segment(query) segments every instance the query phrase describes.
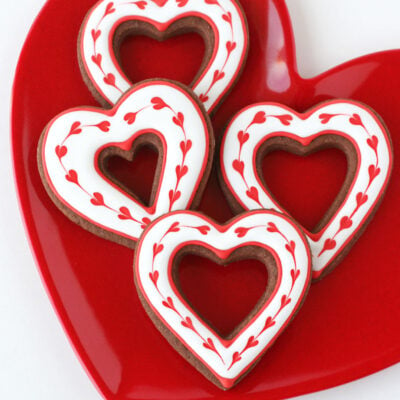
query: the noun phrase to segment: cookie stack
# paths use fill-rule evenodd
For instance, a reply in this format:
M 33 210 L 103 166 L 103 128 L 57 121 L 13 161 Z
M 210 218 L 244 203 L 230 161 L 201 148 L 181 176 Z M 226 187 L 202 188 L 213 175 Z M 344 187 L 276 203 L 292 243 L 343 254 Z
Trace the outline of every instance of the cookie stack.
M 135 249 L 134 273 L 137 292 L 147 313 L 162 334 L 176 350 L 211 381 L 223 389 L 231 388 L 248 373 L 286 327 L 302 305 L 312 280 L 321 279 L 337 265 L 365 228 L 382 199 L 391 174 L 393 158 L 390 136 L 382 121 L 368 106 L 347 100 L 337 100 L 321 104 L 302 115 L 282 105 L 265 102 L 248 106 L 233 117 L 226 129 L 220 149 L 219 168 L 222 188 L 238 217 L 222 226 L 203 214 L 192 211 L 200 201 L 215 158 L 215 142 L 209 114 L 221 103 L 239 78 L 245 65 L 249 44 L 246 19 L 238 0 L 114 0 L 101 0 L 89 11 L 82 26 L 78 44 L 79 62 L 84 80 L 95 97 L 105 108 L 99 109 L 83 107 L 65 112 L 51 120 L 42 134 L 38 149 L 39 170 L 47 192 L 57 206 L 67 217 L 92 233 Z M 180 259 L 186 252 L 209 256 L 222 264 L 245 259 L 258 259 L 267 266 L 269 281 L 263 300 L 229 338 L 219 336 L 184 299 L 174 277 Z M 279 205 L 261 178 L 260 164 L 265 154 L 273 150 L 282 149 L 302 155 L 328 147 L 337 147 L 347 155 L 348 173 L 344 187 L 314 233 L 298 225 Z M 154 79 L 132 84 L 123 73 L 115 53 L 126 35 L 145 34 L 160 40 L 188 31 L 195 31 L 203 36 L 207 49 L 201 69 L 191 88 L 170 80 Z M 111 179 L 106 167 L 107 159 L 114 155 L 131 158 L 141 146 L 153 146 L 160 155 L 152 191 L 152 206 L 147 207 L 133 194 Z

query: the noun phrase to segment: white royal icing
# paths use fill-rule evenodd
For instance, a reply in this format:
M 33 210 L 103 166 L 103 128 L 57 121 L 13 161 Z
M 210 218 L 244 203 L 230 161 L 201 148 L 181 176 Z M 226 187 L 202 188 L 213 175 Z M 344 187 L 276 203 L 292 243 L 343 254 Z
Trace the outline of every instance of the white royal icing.
M 150 226 L 138 243 L 135 265 L 137 285 L 152 310 L 165 325 L 189 350 L 198 359 L 212 372 L 225 388 L 231 388 L 237 379 L 248 369 L 273 342 L 285 327 L 299 307 L 306 293 L 311 277 L 311 259 L 307 240 L 298 228 L 286 217 L 275 212 L 262 210 L 248 213 L 238 217 L 227 226 L 223 227 L 217 225 L 202 215 L 191 212 L 176 212 L 162 217 Z M 169 266 L 178 249 L 193 244 L 207 247 L 227 258 L 234 249 L 249 245 L 261 247 L 270 251 L 276 259 L 278 267 L 278 277 L 276 286 L 271 296 L 259 311 L 232 340 L 223 340 L 186 304 L 173 283 Z
M 84 23 L 80 40 L 80 50 L 85 71 L 99 93 L 111 104 L 115 104 L 123 93 L 133 85 L 122 71 L 115 56 L 113 46 L 113 39 L 115 31 L 122 22 L 129 20 L 139 20 L 149 22 L 160 30 L 164 30 L 175 21 L 188 16 L 195 16 L 203 19 L 211 25 L 215 38 L 215 47 L 211 61 L 204 72 L 194 85 L 193 89 L 203 102 L 207 111 L 211 111 L 221 100 L 236 80 L 245 60 L 247 49 L 247 30 L 245 18 L 239 6 L 235 0 L 154 0 L 138 1 L 116 0 L 112 2 L 105 0 L 99 2 L 89 13 Z
M 313 257 L 313 269 L 315 279 L 325 270 L 361 228 L 381 197 L 388 182 L 392 165 L 392 153 L 388 134 L 377 116 L 364 106 L 355 102 L 347 101 L 334 101 L 320 106 L 305 115 L 300 115 L 285 107 L 274 104 L 261 104 L 248 107 L 238 114 L 227 129 L 221 149 L 221 160 L 222 174 L 229 188 L 239 203 L 247 210 L 265 208 L 284 212 L 261 182 L 256 170 L 255 155 L 260 145 L 273 136 L 288 136 L 306 145 L 315 138 L 327 134 L 335 134 L 346 138 L 351 141 L 358 154 L 358 167 L 356 175 L 343 203 L 332 219 L 319 233 L 313 234 L 306 231 Z M 259 197 L 249 196 L 248 190 L 252 190 Z M 239 136 L 241 137 L 242 147 L 240 143 Z M 237 162 L 243 161 L 242 166 Z
M 204 172 L 208 164 L 211 142 L 206 121 L 198 105 L 190 95 L 171 83 L 163 81 L 152 81 L 140 84 L 133 89 L 110 111 L 83 108 L 67 111 L 54 119 L 45 130 L 41 153 L 44 173 L 51 190 L 61 202 L 75 213 L 98 227 L 133 240 L 140 236 L 144 227 L 152 220 L 168 211 L 185 209 L 189 207 L 204 176 Z M 142 134 L 150 132 L 157 134 L 163 144 L 164 156 L 162 171 L 160 175 L 158 193 L 152 206 L 145 207 L 105 178 L 98 168 L 98 156 L 101 150 L 110 146 L 118 146 L 126 150 L 130 149 L 133 141 Z

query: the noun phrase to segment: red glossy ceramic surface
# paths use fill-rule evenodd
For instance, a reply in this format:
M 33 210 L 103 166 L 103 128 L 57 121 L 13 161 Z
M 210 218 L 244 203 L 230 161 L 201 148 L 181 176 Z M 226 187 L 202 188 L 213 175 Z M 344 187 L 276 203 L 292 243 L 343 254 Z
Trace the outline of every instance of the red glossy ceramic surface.
M 371 224 L 342 264 L 328 277 L 312 287 L 304 306 L 294 321 L 248 377 L 232 390 L 224 393 L 210 383 L 175 352 L 159 334 L 143 310 L 133 284 L 133 251 L 94 236 L 75 225 L 62 215 L 47 196 L 39 177 L 36 164 L 36 148 L 41 131 L 52 117 L 68 108 L 83 105 L 96 105 L 80 76 L 76 54 L 76 42 L 80 25 L 87 10 L 94 4 L 94 0 L 49 0 L 35 24 L 25 45 L 16 75 L 13 110 L 13 146 L 17 181 L 22 208 L 33 249 L 47 288 L 68 335 L 90 375 L 107 399 L 269 399 L 284 398 L 337 385 L 376 371 L 400 360 L 400 298 L 399 294 L 400 279 L 398 251 L 400 244 L 400 166 L 395 162 L 394 174 L 384 201 Z M 311 80 L 302 79 L 297 72 L 291 25 L 283 0 L 241 0 L 250 25 L 251 45 L 248 62 L 241 80 L 213 118 L 217 139 L 230 117 L 241 108 L 255 102 L 268 100 L 283 103 L 301 112 L 319 102 L 333 98 L 350 98 L 370 104 L 384 118 L 392 134 L 395 156 L 400 145 L 400 51 L 394 51 L 371 55 L 348 63 Z M 263 174 L 277 197 L 306 227 L 312 227 L 328 207 L 344 179 L 347 164 L 341 153 L 331 150 L 303 159 L 283 153 L 272 154 L 265 162 Z M 258 264 L 241 262 L 228 272 L 217 271 L 218 267 L 208 263 L 203 269 L 198 258 L 185 258 L 181 278 L 185 290 L 193 289 L 191 299 L 201 312 L 223 331 L 229 330 L 251 309 L 266 282 L 263 270 Z M 195 74 L 204 50 L 201 39 L 193 34 L 160 44 L 145 38 L 130 38 L 122 47 L 122 59 L 129 76 L 136 81 L 153 76 L 173 78 L 188 83 Z M 132 166 L 113 160 L 115 175 L 131 185 L 144 196 L 151 183 L 153 154 L 143 153 Z M 220 221 L 228 220 L 232 215 L 219 187 L 215 170 L 200 209 Z M 214 291 L 223 290 L 224 296 L 203 296 L 206 290 Z M 187 49 L 197 50 L 188 55 Z

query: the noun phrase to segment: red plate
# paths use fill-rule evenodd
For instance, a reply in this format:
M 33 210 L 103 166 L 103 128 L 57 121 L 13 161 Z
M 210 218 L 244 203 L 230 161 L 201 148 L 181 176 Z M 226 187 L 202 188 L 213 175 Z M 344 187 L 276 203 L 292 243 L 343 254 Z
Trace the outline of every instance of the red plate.
M 49 199 L 40 180 L 36 164 L 36 148 L 41 131 L 52 117 L 68 108 L 83 105 L 96 105 L 80 77 L 76 53 L 76 42 L 81 21 L 95 0 L 48 0 L 29 36 L 21 56 L 15 82 L 13 110 L 13 145 L 15 168 L 21 204 L 31 242 L 46 286 L 66 331 L 86 368 L 103 395 L 110 399 L 130 399 L 151 398 L 164 399 L 191 398 L 268 399 L 284 398 L 337 385 L 377 371 L 400 360 L 400 262 L 398 257 L 400 216 L 400 165 L 396 163 L 385 200 L 367 230 L 341 265 L 328 277 L 312 287 L 306 303 L 294 321 L 248 377 L 233 390 L 223 393 L 192 368 L 166 343 L 143 311 L 133 284 L 132 251 L 94 236 L 75 225 L 62 215 Z M 311 80 L 305 80 L 297 74 L 291 25 L 283 0 L 241 0 L 250 25 L 251 49 L 243 77 L 213 119 L 217 138 L 233 113 L 253 102 L 269 100 L 283 103 L 301 112 L 319 102 L 333 98 L 350 98 L 368 103 L 384 118 L 392 134 L 395 152 L 400 145 L 400 51 L 392 51 L 371 55 L 348 63 Z M 268 182 L 278 198 L 301 222 L 310 227 L 320 218 L 340 187 L 346 171 L 346 162 L 341 154 L 333 150 L 319 153 L 304 160 L 284 153 L 270 155 L 264 165 Z M 229 330 L 251 307 L 265 282 L 257 265 L 243 262 L 233 268 L 232 275 L 221 274 L 216 267 L 204 268 L 198 259 L 185 259 L 182 280 L 185 288 L 196 287 L 192 294 L 192 302 L 222 330 Z M 188 35 L 160 44 L 145 38 L 131 38 L 123 45 L 122 60 L 129 75 L 136 80 L 159 75 L 189 83 L 200 63 L 204 44 L 196 35 Z M 220 221 L 228 220 L 232 215 L 218 185 L 215 170 L 200 209 Z M 138 192 L 149 187 L 152 177 L 147 166 L 155 157 L 145 152 L 134 165 L 140 172 L 127 173 L 126 166 L 116 161 L 116 176 L 127 175 Z M 207 287 L 214 289 L 222 281 L 223 296 L 202 296 Z M 197 49 L 189 57 L 187 49 Z M 238 293 L 238 285 L 246 289 Z

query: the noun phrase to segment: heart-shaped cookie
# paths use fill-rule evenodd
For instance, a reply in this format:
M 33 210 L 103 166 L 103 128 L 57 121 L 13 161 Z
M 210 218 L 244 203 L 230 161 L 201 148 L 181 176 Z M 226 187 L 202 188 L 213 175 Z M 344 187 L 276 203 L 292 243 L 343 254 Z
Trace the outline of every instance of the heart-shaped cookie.
M 193 89 L 203 103 L 207 111 L 211 111 L 219 104 L 238 78 L 246 60 L 248 45 L 248 36 L 246 20 L 239 3 L 235 0 L 188 0 L 148 1 L 104 0 L 97 3 L 88 14 L 82 27 L 78 44 L 81 71 L 86 82 L 97 99 L 103 103 L 115 104 L 118 100 L 132 85 L 121 69 L 116 53 L 122 41 L 127 35 L 138 34 L 145 34 L 160 40 L 191 31 L 197 32 L 205 39 L 206 53 L 199 71 L 192 84 Z
M 260 174 L 260 161 L 267 152 L 279 149 L 290 150 L 298 154 L 306 154 L 321 148 L 334 147 L 342 149 L 346 154 L 348 162 L 348 171 L 346 181 L 332 206 L 314 232 L 304 230 L 309 241 L 313 257 L 313 278 L 318 279 L 333 269 L 354 243 L 368 223 L 382 198 L 390 178 L 393 160 L 390 136 L 381 120 L 372 110 L 361 104 L 351 101 L 332 101 L 321 105 L 304 114 L 299 114 L 283 106 L 269 103 L 251 106 L 239 112 L 230 124 L 225 135 L 221 149 L 221 173 L 226 194 L 235 203 L 247 210 L 263 208 L 284 212 L 266 186 Z
M 139 241 L 135 258 L 135 280 L 139 295 L 147 312 L 157 327 L 178 352 L 215 384 L 224 389 L 229 389 L 249 371 L 277 338 L 298 310 L 306 295 L 311 279 L 311 256 L 307 241 L 300 229 L 287 217 L 273 211 L 252 211 L 236 218 L 226 225 L 222 226 L 199 214 L 192 212 L 174 212 L 161 217 L 149 226 Z M 194 311 L 181 294 L 175 282 L 174 276 L 179 259 L 183 254 L 189 252 L 203 254 L 211 253 L 224 264 L 233 260 L 255 258 L 265 263 L 268 270 L 268 286 L 262 300 L 237 330 L 227 338 L 222 338 Z
M 43 181 L 49 194 L 58 207 L 73 221 L 96 234 L 132 247 L 150 221 L 169 211 L 186 209 L 198 202 L 209 175 L 214 151 L 214 140 L 209 119 L 197 98 L 180 85 L 161 80 L 150 80 L 134 86 L 111 111 L 92 108 L 80 108 L 64 112 L 49 123 L 42 135 L 38 150 L 39 167 Z M 108 178 L 104 166 L 107 157 L 132 151 L 138 146 L 151 145 L 159 150 L 159 161 L 152 193 L 153 204 L 147 207 Z

